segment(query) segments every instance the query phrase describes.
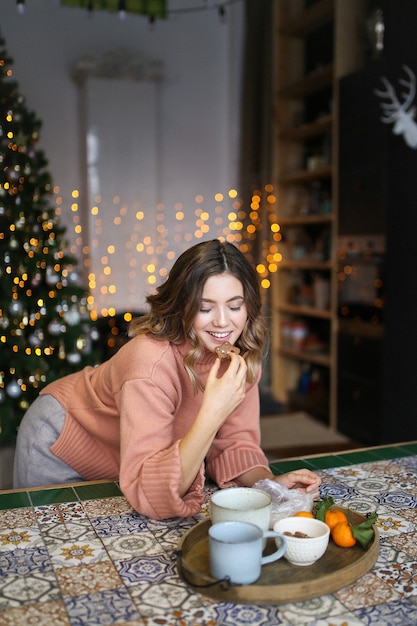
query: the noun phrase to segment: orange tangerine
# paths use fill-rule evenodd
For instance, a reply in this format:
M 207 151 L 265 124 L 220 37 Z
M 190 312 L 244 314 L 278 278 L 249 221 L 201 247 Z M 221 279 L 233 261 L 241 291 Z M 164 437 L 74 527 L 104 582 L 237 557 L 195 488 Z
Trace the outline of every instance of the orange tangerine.
M 299 517 L 304 517 L 313 518 L 315 517 L 312 512 L 306 511 L 300 511 L 296 513 L 292 516 Z
M 325 522 L 329 527 L 331 531 L 335 527 L 337 523 L 342 522 L 348 523 L 347 515 L 342 511 L 338 509 L 328 509 L 325 514 Z
M 351 526 L 348 522 L 340 522 L 335 525 L 331 531 L 331 536 L 335 544 L 339 546 L 344 548 L 353 547 L 357 541 L 353 534 Z

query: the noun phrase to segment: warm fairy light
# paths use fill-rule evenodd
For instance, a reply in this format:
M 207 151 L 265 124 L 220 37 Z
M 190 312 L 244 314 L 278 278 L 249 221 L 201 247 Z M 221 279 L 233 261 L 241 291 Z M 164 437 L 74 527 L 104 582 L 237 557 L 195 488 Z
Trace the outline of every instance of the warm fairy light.
M 116 211 L 108 222 L 109 208 L 104 205 L 100 208 L 103 199 L 97 195 L 94 199 L 95 204 L 89 209 L 91 238 L 89 247 L 81 239 L 84 223 L 77 203 L 72 204 L 74 233 L 78 236 L 76 243 L 84 256 L 84 267 L 94 268 L 96 272 L 88 272 L 88 283 L 91 294 L 90 307 L 93 315 L 112 315 L 109 305 L 113 293 L 124 292 L 134 311 L 138 306 L 138 284 L 153 286 L 166 277 L 175 258 L 189 246 L 208 237 L 223 239 L 237 245 L 253 261 L 257 260 L 256 270 L 260 278 L 262 289 L 270 289 L 269 275 L 276 273 L 282 258 L 279 248 L 282 237 L 276 215 L 276 201 L 273 186 L 268 184 L 252 193 L 249 203 L 243 203 L 236 189 L 230 189 L 226 193 L 216 192 L 210 199 L 201 194 L 194 195 L 194 206 L 188 206 L 180 201 L 169 206 L 162 203 L 152 207 L 137 199 L 130 208 L 117 194 L 111 199 Z M 103 255 L 99 253 L 104 236 L 108 237 Z M 259 241 L 258 258 L 254 260 L 255 240 Z M 79 198 L 79 192 L 75 190 L 71 193 L 74 199 Z M 121 258 L 125 269 L 121 276 L 120 270 Z M 122 279 L 124 285 L 117 285 Z

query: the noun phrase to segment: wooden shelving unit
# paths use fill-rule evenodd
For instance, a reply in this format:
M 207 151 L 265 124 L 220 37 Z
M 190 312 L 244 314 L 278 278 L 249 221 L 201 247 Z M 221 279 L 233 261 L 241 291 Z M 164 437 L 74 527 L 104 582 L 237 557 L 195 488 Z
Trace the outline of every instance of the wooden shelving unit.
M 331 114 L 325 115 L 311 123 L 305 123 L 293 128 L 283 129 L 279 135 L 281 140 L 305 140 L 331 132 L 333 123 L 333 118 Z
M 332 170 L 330 165 L 318 168 L 311 171 L 302 170 L 290 173 L 283 174 L 280 178 L 280 183 L 285 184 L 292 184 L 308 182 L 324 178 L 330 178 L 332 175 Z
M 274 126 L 272 178 L 277 200 L 277 220 L 280 226 L 279 235 L 275 238 L 282 258 L 272 281 L 272 324 L 271 393 L 291 411 L 305 408 L 332 427 L 337 428 L 337 315 L 335 241 L 337 232 L 338 146 L 338 78 L 359 68 L 363 60 L 363 43 L 359 35 L 366 11 L 366 0 L 275 0 L 273 27 L 273 122 Z

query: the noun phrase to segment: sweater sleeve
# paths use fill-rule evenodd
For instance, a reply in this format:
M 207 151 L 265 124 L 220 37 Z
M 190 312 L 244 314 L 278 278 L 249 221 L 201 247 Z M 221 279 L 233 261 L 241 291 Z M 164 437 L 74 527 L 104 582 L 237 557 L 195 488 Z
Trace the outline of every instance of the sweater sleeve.
M 206 462 L 207 472 L 216 483 L 222 488 L 238 485 L 237 477 L 254 467 L 263 467 L 269 470 L 269 463 L 260 446 L 260 423 L 259 394 L 258 383 L 248 386 L 245 398 L 230 416 L 226 420 L 217 434 L 207 456 Z
M 204 469 L 203 465 L 187 493 L 181 499 L 179 492 L 182 476 L 179 449 L 180 435 L 176 434 L 175 421 L 175 408 L 180 398 L 172 397 L 181 393 L 180 389 L 174 390 L 168 383 L 164 390 L 150 378 L 128 381 L 124 384 L 117 398 L 121 418 L 121 447 L 120 486 L 127 499 L 138 512 L 155 519 L 164 519 L 177 516 L 186 517 L 198 513 L 203 501 Z

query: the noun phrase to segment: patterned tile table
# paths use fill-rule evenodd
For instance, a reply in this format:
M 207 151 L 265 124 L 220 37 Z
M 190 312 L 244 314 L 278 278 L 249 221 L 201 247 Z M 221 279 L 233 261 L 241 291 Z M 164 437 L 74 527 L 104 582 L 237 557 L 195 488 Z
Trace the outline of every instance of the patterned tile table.
M 0 625 L 85 626 L 124 624 L 136 626 L 272 626 L 276 624 L 321 626 L 398 625 L 417 625 L 417 442 L 373 449 L 279 461 L 271 464 L 275 475 L 304 464 L 322 475 L 321 496 L 333 495 L 334 501 L 363 513 L 377 511 L 380 537 L 380 554 L 375 566 L 353 584 L 338 591 L 309 601 L 277 606 L 255 606 L 218 603 L 192 591 L 177 575 L 175 551 L 179 538 L 193 525 L 207 516 L 207 502 L 212 489 L 207 488 L 206 501 L 200 515 L 191 518 L 153 521 L 134 512 L 115 483 L 97 483 L 0 494 Z

